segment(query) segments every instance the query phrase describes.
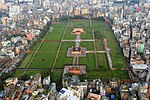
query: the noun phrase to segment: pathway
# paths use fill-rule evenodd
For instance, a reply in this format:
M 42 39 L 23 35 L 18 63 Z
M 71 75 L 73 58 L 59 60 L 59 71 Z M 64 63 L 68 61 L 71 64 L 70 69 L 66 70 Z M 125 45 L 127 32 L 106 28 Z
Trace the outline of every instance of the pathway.
M 108 62 L 109 67 L 112 71 L 112 62 L 110 54 L 110 51 L 108 47 L 107 40 L 108 39 L 103 39 L 103 41 L 104 49 L 105 49 Z
M 86 53 L 106 53 L 106 51 L 97 51 L 91 50 L 93 51 L 86 51 Z
M 96 47 L 95 34 L 94 29 L 92 25 L 91 18 L 89 18 L 91 29 L 92 27 L 92 34 L 94 42 L 94 49 L 96 52 Z M 94 53 L 95 55 L 96 68 L 98 68 L 98 63 L 97 52 Z
M 63 70 L 63 68 L 28 68 L 28 70 Z M 27 68 L 15 68 L 18 70 L 25 70 Z
M 59 55 L 63 41 L 62 43 L 63 38 L 64 39 L 66 32 L 67 29 L 69 25 L 70 21 L 68 21 L 68 22 L 63 33 L 60 44 L 59 45 L 56 56 L 55 55 L 55 59 L 53 63 L 51 72 L 55 71 L 52 69 L 54 69 Z
M 83 40 L 81 38 L 80 42 L 93 42 L 95 40 L 91 39 Z M 62 42 L 75 42 L 77 40 L 62 40 Z
M 49 32 L 50 31 L 48 31 L 40 43 L 38 47 L 35 52 L 31 58 L 24 71 L 22 74 L 22 77 L 26 72 L 27 70 L 30 66 L 35 57 L 42 45 Z M 50 30 L 51 32 L 51 29 Z

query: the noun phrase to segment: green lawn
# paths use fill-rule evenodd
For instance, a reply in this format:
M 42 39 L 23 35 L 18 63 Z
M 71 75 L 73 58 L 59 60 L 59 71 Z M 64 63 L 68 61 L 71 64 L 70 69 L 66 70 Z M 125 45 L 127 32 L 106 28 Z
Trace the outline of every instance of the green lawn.
M 71 33 L 73 29 L 73 27 L 68 27 L 65 35 L 64 40 L 68 40 L 75 39 L 75 35 L 71 34 Z
M 99 54 L 97 55 L 98 57 L 98 61 L 99 69 L 102 70 L 107 70 L 105 71 L 109 70 L 109 69 L 106 56 L 105 54 Z
M 50 70 L 27 70 L 24 75 L 21 74 L 25 71 L 21 70 L 17 70 L 15 71 L 11 74 L 11 77 L 16 77 L 17 76 L 23 79 L 29 79 L 31 75 L 36 75 L 38 73 L 42 75 L 42 77 L 46 77 L 46 76 L 51 74 Z
M 32 62 L 29 68 L 51 68 L 53 64 L 58 48 L 60 44 L 60 40 L 67 24 L 66 22 L 57 22 L 59 23 L 53 25 L 54 29 L 52 32 L 49 32 L 44 42 L 41 46 L 38 52 Z M 124 58 L 116 41 L 114 36 L 113 35 L 111 30 L 106 26 L 105 26 L 104 22 L 98 21 L 92 21 L 92 24 L 95 31 L 96 45 L 96 49 L 100 51 L 104 50 L 102 41 L 103 37 L 108 39 L 108 45 L 110 48 L 111 58 L 112 56 L 113 67 L 118 68 L 123 68 L 127 66 Z M 110 71 L 107 63 L 107 59 L 105 54 L 98 54 L 97 57 L 99 69 L 96 69 L 95 54 L 88 54 L 86 55 L 88 56 L 79 58 L 79 64 L 83 64 L 87 66 L 87 77 L 88 79 L 97 78 L 105 79 L 114 77 L 118 77 L 122 79 L 124 79 L 128 78 L 127 71 L 118 71 L 120 70 L 114 71 Z M 65 34 L 64 39 L 64 40 L 68 40 L 75 39 L 75 35 L 70 34 L 73 28 L 79 26 L 83 27 L 86 33 L 81 35 L 81 39 L 93 39 L 92 35 L 92 31 L 88 20 L 82 19 L 84 20 L 71 20 Z M 55 68 L 63 68 L 65 64 L 72 64 L 73 60 L 73 58 L 69 58 L 65 55 L 67 55 L 68 48 L 73 46 L 76 44 L 73 42 L 63 42 L 57 59 L 56 62 Z M 29 62 L 31 58 L 35 52 L 41 41 L 41 38 L 30 50 L 30 52 L 25 58 L 20 66 L 21 68 L 25 68 Z M 26 74 L 24 75 L 28 77 L 33 74 L 40 73 L 45 76 L 46 74 L 50 74 L 50 70 L 44 71 L 46 70 L 34 70 L 36 71 L 27 70 Z M 61 80 L 62 71 L 56 71 L 56 70 L 51 74 L 52 76 L 52 80 L 54 80 L 54 82 L 60 82 Z M 87 50 L 94 50 L 94 43 L 92 42 L 82 42 L 81 45 L 82 47 L 86 47 Z M 24 72 L 20 70 L 16 70 L 12 75 L 13 76 L 19 76 Z
M 61 78 L 62 80 L 61 74 L 62 76 L 63 71 L 59 70 L 55 70 L 53 73 L 52 77 L 52 81 L 57 83 L 61 83 Z
M 96 43 L 96 49 L 99 51 L 104 51 L 104 49 L 103 45 L 102 40 L 97 40 Z
M 24 71 L 22 70 L 15 70 L 11 75 L 11 77 L 17 77 L 15 76 L 20 77 Z
M 64 42 L 63 44 L 62 42 L 61 51 L 66 51 L 67 52 L 69 50 L 67 49 L 75 45 L 75 43 L 73 42 Z
M 34 51 L 38 48 L 38 47 L 40 43 L 39 41 L 29 50 Z
M 98 78 L 102 80 L 106 80 L 112 78 L 124 79 L 128 79 L 129 77 L 128 78 L 128 73 L 129 72 L 125 71 L 118 70 L 114 71 L 109 70 L 105 71 L 97 70 L 91 71 L 92 70 L 88 71 L 87 72 L 87 79 L 90 79 L 88 80 L 93 79 L 98 79 Z
M 28 54 L 26 54 L 26 55 L 22 62 L 20 66 L 20 68 L 25 68 L 28 63 L 33 55 L 33 52 L 32 52 Z
M 86 27 L 84 28 L 85 34 L 83 34 L 81 35 L 81 39 L 93 39 L 92 35 L 92 31 L 90 27 Z
M 47 36 L 45 40 L 60 40 L 65 29 L 64 27 L 54 27 L 53 32 L 50 32 Z
M 65 28 L 67 24 L 66 22 L 56 22 L 58 23 L 51 25 L 54 27 L 58 27 L 59 28 L 60 27 Z
M 119 47 L 116 41 L 114 36 L 113 35 L 112 31 L 108 28 L 109 27 L 105 25 L 104 22 L 98 21 L 92 21 L 93 27 L 95 31 L 95 35 L 96 39 L 100 39 L 107 38 L 108 40 L 108 45 L 110 49 L 111 57 L 114 69 L 115 68 L 125 68 L 127 66 L 125 60 L 124 56 L 123 56 Z
M 87 69 L 92 70 L 90 69 L 95 69 L 96 68 L 95 59 L 95 55 L 93 54 L 86 54 L 86 57 L 83 57 L 79 58 L 79 64 L 83 64 L 87 66 Z
M 88 27 L 88 29 L 90 25 L 89 20 L 84 19 L 82 20 L 71 20 L 69 26 L 70 27 L 81 27 L 85 28 Z
M 48 41 L 48 42 L 44 42 L 41 46 L 38 52 L 32 62 L 30 66 L 28 67 L 31 68 L 51 68 L 52 65 L 55 57 L 56 55 L 57 50 L 59 45 L 59 42 L 55 43 L 57 42 L 52 42 L 50 41 L 50 43 L 48 40 L 59 40 L 61 39 L 62 35 L 67 24 L 68 23 L 61 22 L 53 25 L 54 28 L 52 32 L 49 32 L 45 40 L 46 41 Z M 42 39 L 41 39 L 34 45 L 36 46 L 34 46 L 30 49 L 30 53 L 28 54 L 27 55 L 22 62 L 20 66 L 21 68 L 25 68 L 31 59 L 31 58 L 35 52 L 40 43 Z M 12 76 L 20 76 L 20 73 L 21 75 L 23 71 L 18 70 L 14 72 L 13 71 Z M 35 70 L 37 71 L 33 71 L 33 75 L 34 74 L 38 73 L 39 71 Z M 45 72 L 45 70 L 41 71 L 40 72 L 43 73 Z
M 67 52 L 60 52 L 59 55 L 57 62 L 55 66 L 55 68 L 63 68 L 65 64 L 70 64 L 68 65 L 72 64 L 73 60 L 73 58 L 69 58 L 65 55 L 67 55 Z
M 55 42 L 46 42 L 48 43 L 43 43 L 40 49 L 38 50 L 41 51 L 50 51 L 48 52 L 53 51 L 57 51 L 58 47 L 59 47 L 59 43 Z
M 87 51 L 92 50 L 94 50 L 94 43 L 92 42 L 81 42 L 80 46 L 83 47 L 85 47 Z
M 53 64 L 56 53 L 56 51 L 52 52 L 38 52 L 32 62 L 29 68 L 51 68 L 52 64 Z

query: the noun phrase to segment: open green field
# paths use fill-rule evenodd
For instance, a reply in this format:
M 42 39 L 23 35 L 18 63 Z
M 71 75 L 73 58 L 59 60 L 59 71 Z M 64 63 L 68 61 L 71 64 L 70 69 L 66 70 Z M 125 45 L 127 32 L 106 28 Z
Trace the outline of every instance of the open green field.
M 29 64 L 29 63 L 37 49 L 40 44 L 42 39 L 36 43 L 36 45 L 31 48 L 29 53 L 22 62 L 20 66 L 20 68 L 25 68 L 29 66 L 28 68 L 33 68 L 37 70 L 28 70 L 26 71 L 24 76 L 28 77 L 33 74 L 39 73 L 43 75 L 44 76 L 50 74 L 52 75 L 53 82 L 57 82 L 61 80 L 62 70 L 54 70 L 51 74 L 51 70 L 38 70 L 38 68 L 62 68 L 66 64 L 72 64 L 73 60 L 73 58 L 68 58 L 67 56 L 67 52 L 68 48 L 73 46 L 76 44 L 73 42 L 65 42 L 61 43 L 61 39 L 64 40 L 68 40 L 75 39 L 75 35 L 70 34 L 74 27 L 80 26 L 83 27 L 86 33 L 81 35 L 81 39 L 93 39 L 92 34 L 92 29 L 90 26 L 90 21 L 87 19 L 83 19 L 81 20 L 72 20 L 70 21 L 68 26 L 67 27 L 67 22 L 57 22 L 56 24 L 52 25 L 54 28 L 52 32 L 49 32 L 41 46 L 35 55 L 35 56 L 31 62 L 31 64 Z M 82 58 L 79 58 L 79 64 L 85 64 L 87 67 L 87 78 L 90 79 L 97 78 L 106 79 L 115 77 L 119 78 L 124 79 L 128 78 L 127 71 L 122 71 L 118 70 L 114 71 L 110 71 L 107 62 L 108 64 L 107 59 L 105 54 L 97 54 L 98 62 L 98 69 L 96 69 L 96 67 L 95 54 L 87 54 L 87 56 Z M 127 66 L 125 62 L 125 60 L 117 43 L 110 29 L 101 21 L 92 21 L 93 29 L 94 27 L 95 32 L 94 32 L 96 40 L 96 50 L 102 51 L 103 50 L 103 46 L 102 39 L 107 37 L 108 41 L 108 45 L 110 48 L 111 52 L 111 56 L 114 68 L 124 68 Z M 81 42 L 81 46 L 86 47 L 87 51 L 94 50 L 94 43 L 92 42 Z M 24 71 L 22 70 L 17 70 L 11 75 L 14 76 L 21 76 Z M 54 63 L 57 52 L 58 54 L 58 58 L 56 59 L 56 63 Z M 60 50 L 58 53 L 59 47 L 60 45 Z
M 108 40 L 108 45 L 110 49 L 111 57 L 113 65 L 113 68 L 125 68 L 127 65 L 125 61 L 125 59 L 122 54 L 120 49 L 116 41 L 114 36 L 113 36 L 112 32 L 108 26 L 107 26 L 101 21 L 92 21 L 93 27 L 95 31 L 95 35 L 96 39 L 100 39 L 107 38 Z M 98 43 L 97 43 L 98 45 L 100 44 Z
M 101 78 L 99 79 L 103 80 L 107 80 L 111 78 L 125 79 L 128 79 L 128 72 L 127 71 L 117 70 L 113 71 L 109 70 L 105 71 L 93 70 L 95 71 L 87 71 L 87 79 L 92 79 L 90 78 L 95 79 Z

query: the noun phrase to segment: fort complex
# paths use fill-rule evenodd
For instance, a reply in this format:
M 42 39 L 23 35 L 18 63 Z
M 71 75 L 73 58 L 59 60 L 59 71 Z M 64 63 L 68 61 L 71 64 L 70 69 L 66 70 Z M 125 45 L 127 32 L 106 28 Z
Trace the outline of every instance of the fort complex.
M 109 52 L 108 44 L 107 43 L 107 39 L 103 39 L 104 50 L 106 51 L 102 51 L 92 50 L 88 51 L 87 52 L 86 47 L 83 47 L 79 44 L 84 41 L 85 42 L 93 41 L 93 42 L 96 40 L 92 39 L 91 40 L 83 39 L 83 40 L 79 37 L 81 37 L 81 34 L 85 34 L 86 33 L 82 27 L 78 26 L 79 27 L 74 28 L 71 33 L 71 35 L 75 35 L 76 37 L 76 39 L 74 40 L 63 40 L 63 42 L 75 42 L 75 46 L 73 48 L 73 46 L 69 48 L 68 47 L 67 57 L 73 57 L 73 61 L 72 65 L 65 65 L 64 67 L 63 78 L 64 78 L 66 73 L 77 74 L 86 74 L 86 64 L 82 65 L 79 64 L 79 58 L 82 57 L 86 57 L 86 54 L 89 53 L 93 53 L 97 55 L 97 53 L 106 53 L 107 59 L 109 64 L 110 70 L 114 69 L 112 67 L 112 62 Z
M 150 0 L 0 0 L 0 100 L 150 100 Z

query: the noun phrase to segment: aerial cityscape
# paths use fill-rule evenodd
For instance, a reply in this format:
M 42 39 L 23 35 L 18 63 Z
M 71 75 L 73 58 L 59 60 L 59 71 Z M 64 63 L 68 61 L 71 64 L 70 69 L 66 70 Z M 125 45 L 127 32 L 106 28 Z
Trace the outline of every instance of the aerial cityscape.
M 150 100 L 150 0 L 0 0 L 0 100 Z

